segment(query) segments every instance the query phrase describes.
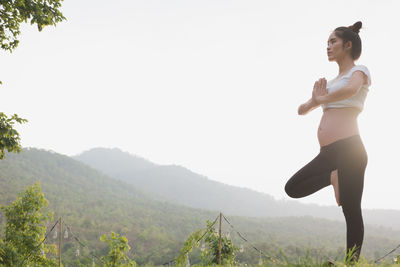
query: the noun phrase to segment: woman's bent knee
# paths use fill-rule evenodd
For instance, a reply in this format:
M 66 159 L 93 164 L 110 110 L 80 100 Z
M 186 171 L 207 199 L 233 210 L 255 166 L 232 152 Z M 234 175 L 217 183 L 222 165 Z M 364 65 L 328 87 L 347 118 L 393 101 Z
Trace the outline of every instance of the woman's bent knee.
M 295 188 L 290 182 L 290 181 L 286 183 L 285 187 L 285 191 L 287 195 L 293 198 L 299 198 L 301 197 L 299 193 L 295 190 Z

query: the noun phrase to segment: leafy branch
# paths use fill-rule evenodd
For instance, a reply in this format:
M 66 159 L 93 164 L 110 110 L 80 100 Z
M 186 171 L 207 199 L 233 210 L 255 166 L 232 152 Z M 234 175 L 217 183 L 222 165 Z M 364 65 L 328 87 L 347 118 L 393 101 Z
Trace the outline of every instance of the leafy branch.
M 27 120 L 19 117 L 16 113 L 10 117 L 0 111 L 0 160 L 5 158 L 5 151 L 11 152 L 18 153 L 22 151 L 19 134 L 14 128 L 14 124 L 17 123 L 22 124 L 27 122 Z

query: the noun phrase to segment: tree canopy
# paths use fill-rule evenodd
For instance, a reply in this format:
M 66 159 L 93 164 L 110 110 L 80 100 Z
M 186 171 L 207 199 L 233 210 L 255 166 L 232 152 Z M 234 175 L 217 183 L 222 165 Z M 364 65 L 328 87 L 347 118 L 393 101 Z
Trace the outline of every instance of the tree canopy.
M 18 38 L 20 34 L 20 29 L 21 23 L 28 23 L 37 25 L 38 30 L 40 31 L 46 26 L 51 25 L 55 26 L 59 22 L 66 20 L 60 10 L 62 0 L 0 0 L 0 43 L 1 49 L 11 52 L 18 46 L 19 42 Z M 0 115 L 0 160 L 5 158 L 5 151 L 11 152 L 20 152 L 21 149 L 19 133 L 12 127 L 15 122 L 22 123 L 27 122 L 27 120 L 20 118 L 15 114 L 10 117 L 1 112 Z M 0 86 L 2 83 L 0 80 Z
M 131 249 L 128 243 L 128 239 L 124 236 L 120 236 L 120 235 L 112 231 L 109 237 L 105 234 L 100 237 L 100 241 L 107 243 L 109 246 L 109 252 L 107 256 L 103 256 L 102 258 L 104 262 L 104 267 L 135 267 L 136 263 L 132 260 L 125 254 Z
M 49 245 L 43 243 L 47 228 L 46 225 L 52 218 L 53 214 L 46 209 L 48 202 L 41 190 L 39 183 L 37 183 L 32 186 L 28 187 L 13 203 L 8 206 L 0 207 L 4 212 L 7 221 L 5 231 L 5 236 L 4 240 L 0 240 L 0 266 L 21 266 L 24 264 L 37 264 L 41 266 L 56 266 L 55 261 L 46 257 L 47 253 L 51 252 L 55 253 L 55 246 Z
M 18 37 L 20 34 L 20 26 L 23 22 L 37 25 L 38 30 L 41 31 L 46 26 L 51 25 L 55 26 L 57 23 L 66 19 L 59 9 L 61 5 L 62 0 L 0 0 L 0 40 L 2 49 L 11 52 L 18 46 L 19 42 Z
M 22 124 L 28 121 L 19 117 L 15 114 L 9 117 L 0 111 L 0 160 L 5 158 L 5 152 L 12 152 L 16 153 L 21 151 L 20 137 L 19 134 L 13 127 L 16 122 Z

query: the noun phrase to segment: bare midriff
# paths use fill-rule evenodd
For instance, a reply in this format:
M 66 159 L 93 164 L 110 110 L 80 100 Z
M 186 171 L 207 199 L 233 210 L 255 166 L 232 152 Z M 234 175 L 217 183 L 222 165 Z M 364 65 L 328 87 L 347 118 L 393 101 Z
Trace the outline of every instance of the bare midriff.
M 318 131 L 318 139 L 320 146 L 324 146 L 334 142 L 338 140 L 346 138 L 355 135 L 359 134 L 357 118 L 360 112 L 360 110 L 356 108 L 350 107 L 344 108 L 328 108 L 324 110 L 319 126 Z

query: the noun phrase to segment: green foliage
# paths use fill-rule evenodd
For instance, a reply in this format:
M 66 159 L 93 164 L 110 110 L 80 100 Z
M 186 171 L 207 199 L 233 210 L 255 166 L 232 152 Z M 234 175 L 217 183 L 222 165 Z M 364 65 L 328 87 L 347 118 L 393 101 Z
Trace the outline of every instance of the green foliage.
M 107 256 L 102 256 L 103 261 L 105 262 L 103 266 L 106 267 L 117 267 L 115 266 L 125 267 L 136 266 L 135 262 L 129 259 L 129 257 L 125 254 L 130 250 L 130 246 L 128 244 L 128 240 L 125 236 L 121 236 L 117 233 L 111 232 L 111 234 L 109 237 L 105 234 L 100 237 L 100 240 L 108 244 L 109 248 L 109 252 Z
M 0 0 L 0 37 L 1 47 L 3 50 L 7 50 L 11 52 L 17 47 L 19 42 L 18 37 L 20 33 L 20 24 L 23 22 L 27 23 L 29 20 L 31 24 L 36 24 L 40 32 L 45 26 L 54 25 L 66 19 L 60 11 L 61 4 L 62 0 Z
M 188 254 L 193 251 L 193 246 L 198 247 L 199 245 L 199 243 L 197 242 L 201 237 L 203 234 L 203 230 L 201 229 L 199 230 L 197 230 L 191 233 L 184 243 L 184 246 L 182 247 L 178 256 L 175 260 L 177 264 L 183 264 L 186 262 Z M 207 230 L 208 229 L 204 230 L 207 231 Z
M 2 207 L 1 208 L 5 215 L 7 221 L 5 231 L 5 240 L 0 242 L 0 264 L 7 266 L 22 266 L 23 263 L 33 266 L 36 264 L 40 266 L 50 266 L 55 265 L 54 261 L 46 257 L 47 253 L 51 252 L 55 253 L 55 247 L 43 243 L 47 229 L 46 225 L 52 218 L 52 214 L 45 210 L 48 204 L 48 202 L 41 191 L 39 182 L 26 189 L 24 193 L 19 195 L 17 199 L 11 205 Z
M 22 148 L 21 149 L 20 138 L 19 134 L 13 127 L 16 122 L 17 123 L 22 124 L 28 121 L 19 117 L 15 114 L 9 117 L 0 111 L 0 160 L 5 158 L 5 151 L 17 153 L 17 152 L 21 152 Z
M 202 251 L 201 258 L 202 262 L 206 265 L 215 264 L 219 264 L 219 235 L 215 231 L 214 225 L 216 221 L 212 222 L 208 220 L 206 220 L 207 226 L 204 230 L 201 229 L 191 233 L 185 242 L 183 247 L 182 247 L 179 255 L 176 259 L 176 264 L 184 264 L 187 260 L 188 255 L 193 251 L 193 247 L 199 247 L 199 242 L 201 238 L 204 238 L 206 244 L 206 248 Z M 239 249 L 233 245 L 231 240 L 225 236 L 221 236 L 221 264 L 225 265 L 228 264 L 234 264 L 235 260 L 235 253 L 233 253 Z
M 354 255 L 354 251 L 351 251 L 341 259 L 339 258 L 335 260 L 325 257 L 320 256 L 316 257 L 311 256 L 311 251 L 307 250 L 305 254 L 294 259 L 289 259 L 291 256 L 283 252 L 280 253 L 279 258 L 272 261 L 267 262 L 263 262 L 260 266 L 276 267 L 328 267 L 332 266 L 343 267 L 382 267 L 399 267 L 395 259 L 391 260 L 389 259 L 383 260 L 378 263 L 372 260 L 367 260 L 364 256 L 360 256 L 358 261 L 352 260 L 348 261 L 350 256 Z
M 210 221 L 207 221 L 207 228 L 208 230 L 205 236 L 205 240 L 207 248 L 202 252 L 202 258 L 203 264 L 219 264 L 219 235 L 215 232 L 215 228 L 213 226 Z M 228 264 L 234 264 L 235 260 L 235 252 L 239 249 L 233 245 L 231 240 L 226 236 L 222 234 L 221 241 L 221 264 L 225 265 Z

